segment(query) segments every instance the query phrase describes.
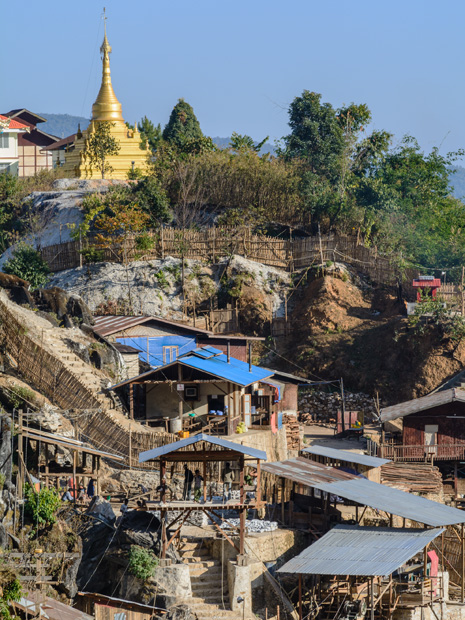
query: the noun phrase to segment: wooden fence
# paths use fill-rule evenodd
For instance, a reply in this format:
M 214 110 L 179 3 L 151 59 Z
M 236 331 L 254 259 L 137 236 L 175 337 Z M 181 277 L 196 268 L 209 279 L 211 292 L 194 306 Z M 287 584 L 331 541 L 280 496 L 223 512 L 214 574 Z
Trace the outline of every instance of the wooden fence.
M 412 297 L 415 291 L 410 283 L 421 274 L 418 268 L 399 269 L 397 256 L 388 257 L 379 255 L 376 248 L 366 247 L 358 242 L 357 237 L 330 235 L 291 239 L 283 239 L 254 234 L 246 227 L 232 228 L 213 228 L 202 230 L 164 228 L 146 233 L 151 240 L 149 249 L 137 249 L 137 238 L 131 236 L 123 245 L 108 247 L 99 247 L 93 237 L 80 241 L 71 241 L 41 248 L 41 254 L 53 273 L 86 264 L 90 247 L 99 253 L 93 260 L 113 262 L 162 259 L 168 256 L 212 262 L 237 254 L 260 263 L 293 272 L 299 271 L 314 265 L 332 262 L 343 262 L 351 265 L 375 283 L 393 286 L 401 282 L 407 296 Z M 457 300 L 460 296 L 459 288 L 452 285 L 441 286 L 441 293 L 448 301 Z

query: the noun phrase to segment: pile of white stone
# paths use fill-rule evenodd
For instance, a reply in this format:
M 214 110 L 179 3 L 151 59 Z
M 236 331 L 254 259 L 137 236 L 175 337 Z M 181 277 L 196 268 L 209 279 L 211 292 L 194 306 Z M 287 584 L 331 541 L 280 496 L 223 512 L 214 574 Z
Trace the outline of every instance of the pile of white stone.
M 269 521 L 256 519 L 246 520 L 246 529 L 248 533 L 254 533 L 269 532 L 274 531 L 278 529 L 278 523 L 273 521 Z M 220 526 L 223 529 L 228 529 L 239 528 L 240 522 L 239 518 L 231 518 L 224 520 Z

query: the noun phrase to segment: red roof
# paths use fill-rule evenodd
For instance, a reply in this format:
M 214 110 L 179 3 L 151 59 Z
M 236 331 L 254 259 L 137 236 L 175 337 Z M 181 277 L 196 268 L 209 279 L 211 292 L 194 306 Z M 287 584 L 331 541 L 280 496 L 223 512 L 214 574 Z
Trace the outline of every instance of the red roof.
M 29 126 L 26 125 L 16 120 L 0 114 L 0 123 L 4 123 L 5 121 L 9 121 L 8 128 L 11 129 L 18 129 L 29 130 Z
M 438 278 L 431 278 L 433 279 L 426 280 L 414 279 L 412 283 L 413 287 L 427 288 L 439 288 L 441 285 L 441 280 Z

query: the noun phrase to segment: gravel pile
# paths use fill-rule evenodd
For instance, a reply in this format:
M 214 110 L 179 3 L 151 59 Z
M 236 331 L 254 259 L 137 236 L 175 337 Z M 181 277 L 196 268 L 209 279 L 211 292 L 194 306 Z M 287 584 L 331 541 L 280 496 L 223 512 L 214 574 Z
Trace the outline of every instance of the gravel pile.
M 278 529 L 278 523 L 274 521 L 269 521 L 256 519 L 246 520 L 246 529 L 248 533 L 252 533 L 269 532 L 274 531 Z M 240 521 L 238 518 L 231 518 L 226 520 L 219 526 L 223 529 L 230 529 L 239 527 Z

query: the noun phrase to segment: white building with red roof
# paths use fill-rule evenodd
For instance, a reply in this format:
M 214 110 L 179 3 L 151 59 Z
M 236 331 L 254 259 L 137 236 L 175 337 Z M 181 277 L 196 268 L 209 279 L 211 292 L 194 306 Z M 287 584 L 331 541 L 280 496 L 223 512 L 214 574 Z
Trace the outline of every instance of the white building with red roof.
M 19 169 L 19 157 L 18 140 L 20 135 L 30 131 L 28 126 L 17 120 L 0 114 L 0 174 L 4 172 L 8 172 L 18 177 Z

